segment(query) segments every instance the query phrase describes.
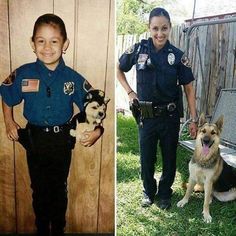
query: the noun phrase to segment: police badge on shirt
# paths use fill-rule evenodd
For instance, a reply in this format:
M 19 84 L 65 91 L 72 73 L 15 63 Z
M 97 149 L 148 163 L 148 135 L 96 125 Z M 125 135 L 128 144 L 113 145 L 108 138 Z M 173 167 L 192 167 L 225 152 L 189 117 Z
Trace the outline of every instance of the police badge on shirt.
M 65 82 L 64 85 L 64 94 L 66 94 L 70 95 L 74 93 L 74 82 Z

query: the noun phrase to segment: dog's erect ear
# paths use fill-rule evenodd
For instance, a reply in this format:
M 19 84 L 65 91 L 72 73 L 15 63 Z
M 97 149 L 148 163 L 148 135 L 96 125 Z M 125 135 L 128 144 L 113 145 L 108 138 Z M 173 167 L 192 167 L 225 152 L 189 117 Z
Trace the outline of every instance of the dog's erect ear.
M 220 132 L 222 132 L 223 125 L 224 119 L 224 115 L 221 115 L 215 123 Z
M 206 123 L 207 123 L 204 113 L 201 113 L 199 120 L 198 127 L 200 127 L 204 125 Z
M 111 100 L 107 97 L 104 98 L 104 103 L 106 104 Z

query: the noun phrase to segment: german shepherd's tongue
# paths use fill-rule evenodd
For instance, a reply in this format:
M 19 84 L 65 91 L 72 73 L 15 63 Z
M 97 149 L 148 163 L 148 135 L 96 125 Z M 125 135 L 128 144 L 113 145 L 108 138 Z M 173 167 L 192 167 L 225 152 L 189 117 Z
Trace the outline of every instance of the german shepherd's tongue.
M 210 150 L 209 146 L 203 143 L 202 150 L 202 154 L 206 156 L 206 154 L 207 156 Z

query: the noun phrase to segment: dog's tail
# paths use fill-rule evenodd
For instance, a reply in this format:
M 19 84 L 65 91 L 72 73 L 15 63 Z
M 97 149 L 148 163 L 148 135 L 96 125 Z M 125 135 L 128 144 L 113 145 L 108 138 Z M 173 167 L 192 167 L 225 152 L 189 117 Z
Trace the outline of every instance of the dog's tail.
M 213 195 L 213 196 L 220 201 L 223 202 L 231 201 L 236 199 L 236 188 L 233 188 L 228 191 L 224 192 L 215 192 L 214 190 Z

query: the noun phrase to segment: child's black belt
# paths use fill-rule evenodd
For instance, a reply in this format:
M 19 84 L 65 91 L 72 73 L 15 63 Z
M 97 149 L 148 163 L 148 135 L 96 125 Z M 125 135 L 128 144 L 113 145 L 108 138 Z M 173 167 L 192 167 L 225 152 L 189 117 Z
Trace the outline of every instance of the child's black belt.
M 39 126 L 28 123 L 27 126 L 29 128 L 33 131 L 33 130 L 38 131 L 49 133 L 57 133 L 62 132 L 69 129 L 70 128 L 68 123 L 62 125 L 50 126 Z

